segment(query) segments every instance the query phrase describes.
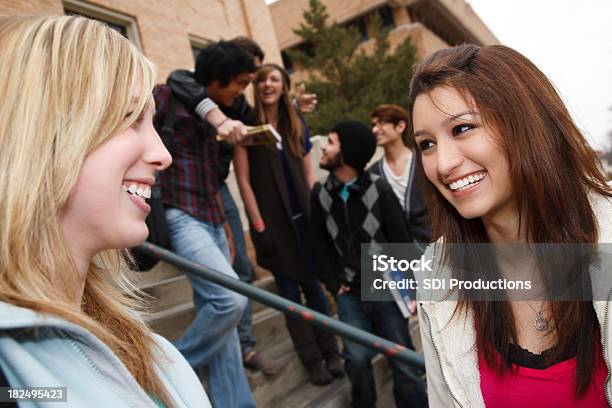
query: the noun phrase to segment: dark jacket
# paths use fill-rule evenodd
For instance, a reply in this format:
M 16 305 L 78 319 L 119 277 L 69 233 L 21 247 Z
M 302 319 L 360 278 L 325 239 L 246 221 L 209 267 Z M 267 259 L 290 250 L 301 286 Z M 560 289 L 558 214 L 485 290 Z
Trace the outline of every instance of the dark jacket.
M 171 87 L 176 98 L 185 106 L 193 112 L 199 103 L 203 100 L 208 97 L 205 87 L 195 80 L 193 72 L 181 69 L 173 71 L 169 76 L 167 82 Z M 240 95 L 233 103 L 231 107 L 219 106 L 223 113 L 228 117 L 235 120 L 239 120 L 248 125 L 253 125 L 254 123 L 252 108 L 248 103 L 244 95 Z M 230 163 L 233 157 L 233 146 L 221 140 L 219 144 L 219 182 L 223 183 L 229 174 Z
M 334 295 L 342 283 L 360 291 L 361 279 L 361 243 L 407 243 L 412 242 L 401 207 L 390 185 L 381 177 L 363 171 L 354 184 L 349 187 L 349 196 L 346 204 L 338 194 L 343 186 L 332 174 L 322 183 L 317 181 L 311 194 L 311 216 L 317 249 L 317 255 L 319 266 L 319 277 Z
M 407 185 L 405 193 L 405 203 L 404 212 L 409 232 L 410 232 L 412 242 L 417 243 L 430 243 L 430 230 L 428 222 L 427 211 L 420 183 L 420 179 L 417 169 L 415 151 L 410 161 L 410 168 L 409 168 Z M 383 159 L 380 159 L 368 168 L 368 172 L 383 177 L 386 181 L 386 176 L 383 170 Z
M 259 233 L 250 225 L 250 232 L 251 238 L 256 251 L 258 265 L 270 270 L 274 274 L 281 274 L 303 283 L 307 283 L 311 281 L 308 258 L 309 254 L 304 254 L 305 248 L 301 248 L 292 218 L 293 212 L 290 205 L 284 171 L 276 150 L 272 150 L 267 146 L 248 146 L 247 150 L 248 154 L 250 182 L 255 195 L 262 218 L 265 222 L 266 228 L 263 233 Z M 313 238 L 310 226 L 310 194 L 302 157 L 297 157 L 290 153 L 289 147 L 283 137 L 283 147 L 288 168 L 295 193 L 295 198 L 302 211 L 302 217 L 306 226 L 304 239 L 312 242 Z
M 225 220 L 222 208 L 216 198 L 219 190 L 219 184 L 217 175 L 218 163 L 218 143 L 215 138 L 216 131 L 214 127 L 200 118 L 177 100 L 174 110 L 175 116 L 172 136 L 164 138 L 164 142 L 173 159 L 172 165 L 160 173 L 160 182 L 164 205 L 180 209 L 197 218 L 217 225 L 222 224 Z M 156 112 L 153 122 L 155 127 L 160 134 L 168 112 L 170 96 L 174 90 L 169 86 L 161 85 L 156 88 L 154 93 Z

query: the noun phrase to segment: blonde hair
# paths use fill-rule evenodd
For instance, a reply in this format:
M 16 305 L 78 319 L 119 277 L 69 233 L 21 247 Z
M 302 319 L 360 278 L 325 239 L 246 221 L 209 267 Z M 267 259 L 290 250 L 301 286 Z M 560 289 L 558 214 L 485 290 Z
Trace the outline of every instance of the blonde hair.
M 36 17 L 20 16 L 0 16 L 0 93 L 3 104 L 0 120 L 0 232 L 0 300 L 41 312 L 58 316 L 85 328 L 111 348 L 145 390 L 169 406 L 174 404 L 153 368 L 158 349 L 150 331 L 131 311 L 142 305 L 125 275 L 127 268 L 126 256 L 118 250 L 107 250 L 95 256 L 87 274 L 80 308 L 71 303 L 78 286 L 78 275 L 60 225 L 60 212 L 77 181 L 84 159 L 111 136 L 133 124 L 146 107 L 155 83 L 155 68 L 129 41 L 102 23 L 81 17 L 67 16 Z

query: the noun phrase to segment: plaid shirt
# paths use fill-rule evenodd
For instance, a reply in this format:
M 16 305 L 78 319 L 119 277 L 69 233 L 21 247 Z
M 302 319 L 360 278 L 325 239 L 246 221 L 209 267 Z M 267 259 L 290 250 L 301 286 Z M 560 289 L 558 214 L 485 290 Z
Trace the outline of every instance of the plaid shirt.
M 218 172 L 218 143 L 215 138 L 217 130 L 212 126 L 192 113 L 175 98 L 176 114 L 174 124 L 174 135 L 172 140 L 163 140 L 173 159 L 172 165 L 160 174 L 160 179 L 163 195 L 163 201 L 166 206 L 178 208 L 199 219 L 217 225 L 222 224 L 225 220 L 223 211 L 217 199 L 217 194 L 219 189 Z M 159 85 L 154 92 L 156 111 L 154 122 L 155 127 L 159 132 L 163 124 L 167 110 L 167 104 L 170 91 L 167 85 Z

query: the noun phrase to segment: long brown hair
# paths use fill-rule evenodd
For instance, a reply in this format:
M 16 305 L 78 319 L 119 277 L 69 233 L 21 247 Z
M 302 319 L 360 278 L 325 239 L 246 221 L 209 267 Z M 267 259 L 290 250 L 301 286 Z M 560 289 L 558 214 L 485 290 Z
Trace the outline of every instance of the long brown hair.
M 435 52 L 416 66 L 410 87 L 409 112 L 413 111 L 415 99 L 418 95 L 427 94 L 437 87 L 448 86 L 458 91 L 468 101 L 473 101 L 480 112 L 484 123 L 501 135 L 497 141 L 505 153 L 509 164 L 510 179 L 518 207 L 519 229 L 526 231 L 527 241 L 533 243 L 598 243 L 597 219 L 587 197 L 590 192 L 610 197 L 612 192 L 598 166 L 596 156 L 575 124 L 553 85 L 537 67 L 517 51 L 504 46 L 480 46 L 465 44 Z M 564 333 L 558 339 L 551 360 L 562 356 L 577 355 L 576 392 L 577 396 L 585 392 L 590 381 L 595 363 L 595 339 L 599 338 L 598 324 L 592 304 L 588 302 L 552 302 L 551 311 L 556 333 Z M 477 302 L 467 300 L 465 293 L 459 293 L 459 301 L 456 312 L 473 312 L 476 328 L 477 346 L 491 366 L 497 366 L 496 351 L 501 354 L 503 365 L 497 368 L 500 375 L 511 367 L 509 359 L 510 343 L 517 333 L 513 314 L 508 302 Z M 431 183 L 426 182 L 424 188 L 434 235 L 450 243 L 483 243 L 490 242 L 481 219 L 464 219 Z M 461 261 L 451 254 L 447 259 L 454 271 Z M 413 123 L 408 121 L 409 134 L 414 134 Z
M 282 136 L 287 138 L 287 143 L 292 154 L 297 157 L 301 157 L 304 155 L 303 142 L 305 135 L 305 130 L 303 122 L 291 101 L 290 92 L 291 85 L 289 75 L 283 68 L 276 64 L 269 63 L 261 66 L 258 71 L 254 80 L 255 90 L 255 114 L 259 124 L 268 123 L 269 119 L 266 115 L 257 90 L 257 84 L 265 79 L 271 72 L 276 71 L 280 72 L 283 84 L 282 92 L 279 104 L 278 120 L 277 129 Z

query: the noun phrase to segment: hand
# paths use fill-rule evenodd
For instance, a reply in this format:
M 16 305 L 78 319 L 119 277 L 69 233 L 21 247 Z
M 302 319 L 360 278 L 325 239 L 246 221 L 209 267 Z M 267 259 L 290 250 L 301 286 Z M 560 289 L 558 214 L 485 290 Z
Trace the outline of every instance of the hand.
M 342 284 L 340 288 L 337 293 L 338 296 L 348 292 L 352 289 L 349 286 Z
M 414 316 L 417 312 L 417 304 L 415 300 L 412 300 L 409 305 L 408 308 L 409 311 L 411 316 Z
M 225 141 L 231 144 L 235 144 L 241 141 L 245 137 L 247 130 L 245 125 L 241 121 L 233 120 L 228 118 L 222 122 L 217 126 L 217 133 L 222 136 Z
M 316 107 L 317 101 L 317 95 L 313 93 L 305 93 L 305 87 L 304 83 L 301 83 L 298 88 L 298 92 L 296 96 L 296 103 L 299 110 L 303 113 L 309 113 L 313 112 Z
M 265 230 L 265 224 L 263 220 L 261 218 L 260 220 L 253 222 L 253 227 L 255 231 L 259 233 L 263 233 Z

